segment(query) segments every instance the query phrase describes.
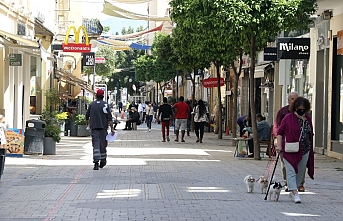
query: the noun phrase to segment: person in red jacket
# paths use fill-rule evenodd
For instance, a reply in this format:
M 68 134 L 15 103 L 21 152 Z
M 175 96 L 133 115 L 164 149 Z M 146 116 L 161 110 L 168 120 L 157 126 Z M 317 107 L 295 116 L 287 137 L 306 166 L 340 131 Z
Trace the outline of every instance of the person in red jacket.
M 178 142 L 179 140 L 179 130 L 181 130 L 181 142 L 185 142 L 184 138 L 186 127 L 187 129 L 187 123 L 188 115 L 190 111 L 189 105 L 187 105 L 184 101 L 184 97 L 182 96 L 180 96 L 179 101 L 172 106 L 172 109 L 176 112 L 175 119 L 175 126 L 176 138 L 174 141 Z
M 291 109 L 292 113 L 286 115 L 282 121 L 277 133 L 277 143 L 276 150 L 278 153 L 282 152 L 287 176 L 287 183 L 291 199 L 296 203 L 302 203 L 298 192 L 298 188 L 301 184 L 302 179 L 307 167 L 308 169 L 308 174 L 311 179 L 314 179 L 314 163 L 313 140 L 313 127 L 311 118 L 308 114 L 310 110 L 310 102 L 306 98 L 298 97 L 294 102 Z M 285 151 L 285 145 L 286 141 L 290 143 L 299 142 L 299 152 L 291 153 Z

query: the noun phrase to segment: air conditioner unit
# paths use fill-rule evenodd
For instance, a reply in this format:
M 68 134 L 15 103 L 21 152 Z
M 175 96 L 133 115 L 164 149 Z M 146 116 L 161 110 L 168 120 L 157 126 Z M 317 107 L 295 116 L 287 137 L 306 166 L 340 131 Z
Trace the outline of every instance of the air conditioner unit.
M 330 20 L 332 16 L 332 12 L 328 10 L 327 10 L 323 12 L 322 15 L 323 20 Z

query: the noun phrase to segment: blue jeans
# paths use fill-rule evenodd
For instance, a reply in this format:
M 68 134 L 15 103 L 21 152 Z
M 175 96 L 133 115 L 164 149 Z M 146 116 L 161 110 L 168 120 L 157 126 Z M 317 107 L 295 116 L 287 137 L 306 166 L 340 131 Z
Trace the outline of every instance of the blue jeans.
M 146 115 L 146 118 L 147 126 L 150 130 L 151 129 L 151 125 L 153 117 L 153 115 Z
M 309 151 L 308 153 L 302 156 L 302 160 L 299 162 L 298 167 L 298 173 L 296 174 L 294 169 L 292 165 L 284 158 L 283 158 L 286 169 L 287 178 L 287 182 L 288 188 L 290 191 L 295 190 L 297 190 L 299 186 L 301 186 L 302 181 L 305 173 L 306 167 L 308 161 L 309 155 Z

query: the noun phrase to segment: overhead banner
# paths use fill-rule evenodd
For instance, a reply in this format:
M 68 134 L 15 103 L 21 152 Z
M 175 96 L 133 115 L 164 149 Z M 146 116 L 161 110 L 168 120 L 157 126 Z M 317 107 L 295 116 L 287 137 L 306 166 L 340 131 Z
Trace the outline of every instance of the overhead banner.
M 66 32 L 65 41 L 62 45 L 63 52 L 76 52 L 87 53 L 91 51 L 91 44 L 89 44 L 88 33 L 85 27 L 83 26 L 81 26 L 76 30 L 75 26 L 70 26 Z M 85 36 L 85 44 L 81 43 L 79 43 L 79 37 L 79 35 L 82 29 Z M 74 35 L 75 43 L 68 43 L 69 39 L 70 31 L 72 30 L 74 31 Z
M 278 38 L 277 47 L 277 56 L 278 60 L 283 59 L 309 59 L 310 57 L 310 38 Z
M 95 53 L 93 52 L 89 53 L 83 53 L 82 56 L 82 65 L 85 66 L 94 66 L 95 64 Z

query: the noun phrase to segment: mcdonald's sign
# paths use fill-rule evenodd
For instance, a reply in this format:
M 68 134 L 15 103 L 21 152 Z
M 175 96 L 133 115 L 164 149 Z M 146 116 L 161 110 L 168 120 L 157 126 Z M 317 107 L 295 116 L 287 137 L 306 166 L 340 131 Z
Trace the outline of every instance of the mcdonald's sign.
M 86 29 L 84 26 L 80 26 L 77 31 L 75 27 L 76 26 L 70 26 L 66 32 L 65 41 L 66 42 L 62 43 L 62 48 L 63 52 L 76 52 L 87 53 L 91 51 L 91 44 L 89 44 L 88 34 Z M 75 31 L 74 32 L 74 35 L 75 43 L 70 43 L 68 42 L 69 36 L 71 30 Z M 85 44 L 83 43 L 79 43 L 79 39 L 80 35 L 79 34 L 82 29 L 85 36 Z

